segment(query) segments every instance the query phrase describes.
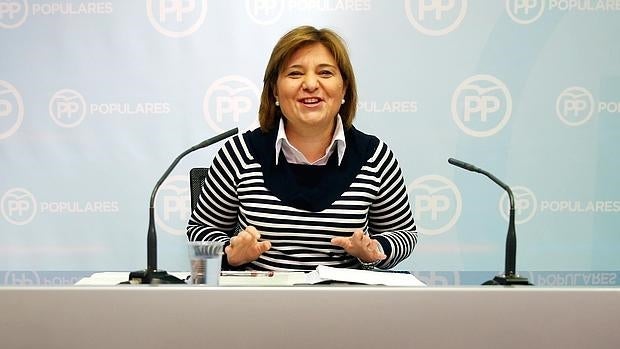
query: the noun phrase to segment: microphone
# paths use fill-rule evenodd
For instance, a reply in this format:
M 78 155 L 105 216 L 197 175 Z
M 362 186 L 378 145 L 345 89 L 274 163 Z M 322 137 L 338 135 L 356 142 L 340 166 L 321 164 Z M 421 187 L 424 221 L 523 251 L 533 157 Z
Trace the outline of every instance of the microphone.
M 532 285 L 527 278 L 519 276 L 516 272 L 516 249 L 515 212 L 514 199 L 512 191 L 509 186 L 490 173 L 475 166 L 470 164 L 453 158 L 449 158 L 448 163 L 466 170 L 482 174 L 486 176 L 505 190 L 508 194 L 510 205 L 509 223 L 506 241 L 505 254 L 505 265 L 504 274 L 495 276 L 494 279 L 484 282 L 483 285 Z
M 144 270 L 130 272 L 129 277 L 129 281 L 123 283 L 138 284 L 182 284 L 186 282 L 170 274 L 163 270 L 158 270 L 157 265 L 157 240 L 155 222 L 154 217 L 155 213 L 154 206 L 156 194 L 159 188 L 177 164 L 183 157 L 192 152 L 218 142 L 231 136 L 238 133 L 238 128 L 234 128 L 204 141 L 186 150 L 177 157 L 168 168 L 156 184 L 151 194 L 149 208 L 149 223 L 147 235 L 147 268 Z

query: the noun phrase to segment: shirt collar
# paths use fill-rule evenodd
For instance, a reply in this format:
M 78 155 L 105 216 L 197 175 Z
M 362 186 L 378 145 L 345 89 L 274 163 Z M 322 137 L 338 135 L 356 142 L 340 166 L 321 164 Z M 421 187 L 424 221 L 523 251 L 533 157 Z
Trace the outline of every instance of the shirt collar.
M 302 164 L 311 164 L 300 151 L 295 148 L 288 140 L 284 127 L 284 123 L 281 118 L 279 122 L 277 135 L 275 145 L 275 163 L 278 164 L 280 152 L 283 152 L 286 159 L 289 163 Z M 325 165 L 332 154 L 335 148 L 337 149 L 338 165 L 340 165 L 344 156 L 346 145 L 343 123 L 339 114 L 336 118 L 336 127 L 331 142 L 327 148 L 326 153 L 321 159 L 317 160 L 314 164 L 319 165 Z

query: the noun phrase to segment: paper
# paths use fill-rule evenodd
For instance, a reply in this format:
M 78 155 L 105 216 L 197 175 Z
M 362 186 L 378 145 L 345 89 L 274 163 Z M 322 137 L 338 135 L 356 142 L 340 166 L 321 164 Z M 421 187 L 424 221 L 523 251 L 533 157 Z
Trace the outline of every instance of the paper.
M 128 270 L 124 272 L 101 272 L 95 273 L 78 281 L 73 285 L 80 286 L 107 286 L 118 285 L 119 283 L 128 281 L 129 274 Z M 174 276 L 183 280 L 189 275 L 189 272 L 171 272 L 169 274 Z
M 314 284 L 325 281 L 333 281 L 350 282 L 371 285 L 402 286 L 426 286 L 424 283 L 417 279 L 414 275 L 407 273 L 388 272 L 361 270 L 341 268 L 336 268 L 325 266 L 318 266 L 316 270 L 306 274 L 306 284 Z
M 256 271 L 228 272 L 223 271 L 220 280 L 220 286 L 292 286 L 298 284 L 302 284 L 305 280 L 306 273 L 302 272 L 294 272 L 276 271 L 272 272 Z

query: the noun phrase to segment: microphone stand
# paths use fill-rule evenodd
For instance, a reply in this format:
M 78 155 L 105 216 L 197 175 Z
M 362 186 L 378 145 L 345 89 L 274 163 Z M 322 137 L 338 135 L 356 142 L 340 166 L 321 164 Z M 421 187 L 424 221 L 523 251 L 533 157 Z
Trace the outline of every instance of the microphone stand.
M 174 168 L 183 157 L 192 152 L 218 142 L 233 135 L 238 133 L 238 128 L 234 128 L 221 134 L 217 135 L 194 146 L 181 153 L 172 163 L 164 173 L 156 184 L 151 194 L 149 208 L 149 223 L 147 235 L 147 269 L 130 272 L 129 277 L 129 281 L 123 283 L 138 284 L 183 284 L 186 282 L 157 268 L 157 241 L 155 219 L 155 211 L 154 207 L 156 195 L 159 188 Z
M 476 172 L 484 175 L 504 189 L 508 194 L 510 206 L 508 232 L 507 233 L 505 251 L 505 265 L 504 274 L 495 276 L 492 280 L 485 281 L 482 285 L 532 285 L 526 278 L 516 274 L 516 249 L 517 243 L 516 239 L 515 218 L 515 212 L 514 197 L 511 189 L 506 184 L 490 173 L 477 167 L 459 160 L 451 158 L 447 161 L 451 164 L 469 171 Z

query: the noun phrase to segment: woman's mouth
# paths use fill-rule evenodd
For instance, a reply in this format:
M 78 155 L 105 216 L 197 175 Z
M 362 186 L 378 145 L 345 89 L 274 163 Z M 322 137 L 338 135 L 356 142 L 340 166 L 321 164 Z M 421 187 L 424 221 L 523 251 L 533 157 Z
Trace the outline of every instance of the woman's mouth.
M 297 100 L 300 102 L 307 105 L 314 105 L 319 103 L 323 100 L 317 97 L 313 97 L 311 98 L 304 98 Z

